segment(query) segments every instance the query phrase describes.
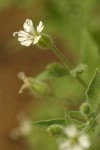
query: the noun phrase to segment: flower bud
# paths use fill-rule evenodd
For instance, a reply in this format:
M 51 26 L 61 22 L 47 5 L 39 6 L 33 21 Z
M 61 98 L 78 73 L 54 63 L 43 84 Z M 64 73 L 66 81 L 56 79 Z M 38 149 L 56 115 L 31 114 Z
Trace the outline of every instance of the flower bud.
M 91 108 L 89 104 L 87 103 L 82 103 L 82 105 L 80 107 L 80 111 L 85 115 L 89 115 L 91 111 Z
M 26 77 L 26 75 L 22 72 L 20 72 L 18 76 L 19 76 L 19 77 L 24 83 L 21 87 L 19 91 L 19 93 L 22 93 L 24 89 L 28 89 L 36 96 L 44 96 L 52 94 L 51 93 L 51 92 L 48 86 L 42 81 L 35 79 L 36 78 Z
M 80 74 L 81 74 L 87 70 L 87 65 L 83 64 L 80 64 L 78 65 L 73 69 L 69 72 L 75 77 Z
M 49 76 L 54 77 L 61 77 L 67 74 L 67 72 L 65 68 L 59 64 L 57 63 L 51 63 L 53 64 L 49 64 L 47 67 L 47 69 Z
M 52 125 L 51 125 L 47 128 L 47 132 L 51 135 L 54 136 L 59 135 L 63 133 L 63 126 L 56 124 Z
M 45 83 L 35 79 L 31 78 L 29 78 L 28 81 L 29 83 L 28 88 L 34 95 L 43 96 L 49 95 L 51 93 L 49 88 L 48 87 Z
M 51 37 L 45 34 L 41 34 L 41 37 L 39 41 L 38 42 L 38 46 L 42 48 L 48 48 L 52 46 L 53 45 L 53 41 L 52 41 Z

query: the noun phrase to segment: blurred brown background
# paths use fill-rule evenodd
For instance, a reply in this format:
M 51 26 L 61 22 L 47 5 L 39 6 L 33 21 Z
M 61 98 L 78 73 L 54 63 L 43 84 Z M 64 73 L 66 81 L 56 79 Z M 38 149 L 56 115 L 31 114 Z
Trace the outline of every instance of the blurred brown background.
M 13 5 L 10 6 L 5 9 L 1 10 L 0 15 L 0 30 L 1 28 L 0 35 L 0 123 L 0 150 L 28 150 L 30 146 L 29 145 L 24 138 L 16 140 L 18 141 L 13 141 L 9 136 L 10 133 L 13 128 L 17 127 L 18 124 L 17 117 L 21 112 L 26 112 L 26 114 L 30 114 L 32 108 L 37 109 L 35 108 L 39 106 L 38 105 L 36 101 L 30 93 L 24 93 L 20 95 L 18 93 L 19 89 L 22 84 L 22 82 L 18 79 L 17 75 L 20 71 L 24 71 L 25 72 L 27 76 L 34 76 L 45 68 L 45 65 L 49 62 L 53 62 L 51 61 L 57 60 L 50 50 L 46 51 L 41 50 L 36 47 L 32 46 L 28 47 L 20 46 L 16 39 L 12 36 L 13 32 L 17 31 L 21 29 L 24 21 L 27 18 L 29 18 L 37 21 L 43 11 L 45 6 L 43 2 L 39 2 L 38 7 L 34 6 L 34 5 L 27 9 L 18 7 L 18 5 L 17 4 Z M 31 11 L 28 10 L 31 9 Z

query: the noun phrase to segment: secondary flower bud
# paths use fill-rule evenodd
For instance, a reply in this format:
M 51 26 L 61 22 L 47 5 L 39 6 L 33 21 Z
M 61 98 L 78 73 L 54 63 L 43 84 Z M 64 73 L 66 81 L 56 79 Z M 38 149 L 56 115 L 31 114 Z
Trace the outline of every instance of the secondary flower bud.
M 55 124 L 54 125 L 50 125 L 47 129 L 47 131 L 50 135 L 54 136 L 59 135 L 63 133 L 63 127 L 61 125 Z
M 49 76 L 54 77 L 61 77 L 67 74 L 68 74 L 68 73 L 65 68 L 61 65 L 57 63 L 51 63 L 53 64 L 49 64 L 47 67 L 47 69 Z
M 24 89 L 28 89 L 36 96 L 45 96 L 51 94 L 51 92 L 47 85 L 42 81 L 38 80 L 34 78 L 28 77 L 26 77 L 24 73 L 20 72 L 22 73 L 19 73 L 19 77 L 22 81 L 23 80 L 24 83 L 20 89 L 19 93 L 22 93 Z
M 75 77 L 79 74 L 81 74 L 87 70 L 87 65 L 83 64 L 80 64 L 76 66 L 76 67 L 69 72 Z
M 82 105 L 80 107 L 80 111 L 85 115 L 89 115 L 91 110 L 91 108 L 89 104 L 87 103 L 82 103 Z

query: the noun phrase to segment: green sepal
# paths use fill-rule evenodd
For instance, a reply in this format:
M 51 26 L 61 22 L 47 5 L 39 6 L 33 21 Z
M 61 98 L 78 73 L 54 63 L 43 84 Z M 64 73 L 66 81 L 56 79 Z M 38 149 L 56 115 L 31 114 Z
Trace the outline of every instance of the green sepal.
M 83 64 L 80 64 L 78 65 L 73 69 L 69 72 L 73 75 L 72 76 L 76 77 L 77 75 L 81 74 L 85 71 L 87 70 L 87 65 Z
M 41 73 L 35 77 L 37 78 L 35 79 L 42 80 L 49 80 L 55 78 L 62 77 L 68 75 L 68 72 L 66 70 L 61 64 L 57 63 L 52 63 L 46 66 L 46 70 Z

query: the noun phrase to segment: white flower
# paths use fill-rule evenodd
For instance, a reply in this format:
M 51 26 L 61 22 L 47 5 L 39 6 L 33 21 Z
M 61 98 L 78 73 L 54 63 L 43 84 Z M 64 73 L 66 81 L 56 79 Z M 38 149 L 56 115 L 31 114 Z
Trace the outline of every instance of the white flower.
M 22 32 L 22 30 L 18 32 L 14 32 L 13 35 L 13 36 L 18 35 L 18 41 L 19 41 L 21 45 L 28 46 L 31 44 L 35 44 L 38 43 L 39 39 L 40 41 L 41 35 L 40 33 L 42 32 L 42 31 L 44 27 L 43 23 L 41 22 L 43 21 L 40 21 L 38 27 L 37 25 L 37 30 L 34 29 L 33 23 L 30 19 L 26 19 L 23 25 L 24 30 Z
M 76 129 L 75 126 L 70 126 L 66 128 L 65 129 L 64 133 L 69 137 L 71 138 L 75 137 L 78 133 L 77 127 Z
M 30 133 L 32 129 L 31 122 L 27 117 L 23 116 L 19 124 L 18 131 L 19 129 L 20 134 L 25 136 L 29 134 L 30 134 Z
M 84 150 L 89 148 L 90 147 L 90 143 L 88 135 L 84 133 L 78 131 L 76 127 L 74 126 L 70 126 L 66 128 L 65 128 L 64 132 L 67 137 L 67 138 L 60 142 L 59 145 L 59 149 L 62 150 Z
M 21 137 L 24 136 L 26 136 L 30 134 L 32 130 L 31 120 L 25 116 L 23 115 L 18 118 L 19 122 L 19 126 L 18 127 L 13 129 L 10 133 L 10 137 L 14 140 L 16 140 Z
M 78 140 L 80 144 L 84 149 L 88 149 L 90 146 L 89 137 L 88 139 L 87 133 L 86 135 L 85 133 L 81 135 L 78 139 Z

